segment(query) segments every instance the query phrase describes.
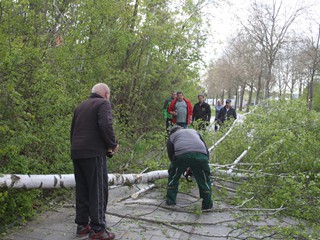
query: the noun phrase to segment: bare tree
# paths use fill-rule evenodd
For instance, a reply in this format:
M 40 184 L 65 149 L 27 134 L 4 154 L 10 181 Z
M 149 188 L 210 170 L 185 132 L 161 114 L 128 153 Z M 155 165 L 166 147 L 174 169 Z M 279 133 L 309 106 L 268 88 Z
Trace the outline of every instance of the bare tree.
M 312 111 L 313 99 L 313 88 L 316 75 L 317 71 L 319 71 L 320 65 L 320 25 L 318 22 L 318 31 L 314 38 L 311 33 L 311 36 L 306 38 L 305 43 L 305 50 L 302 54 L 302 58 L 309 75 L 308 86 L 307 99 L 308 109 Z
M 221 58 L 216 61 L 209 64 L 209 67 L 206 74 L 205 80 L 205 84 L 208 90 L 208 94 L 211 96 L 216 96 L 216 99 L 221 98 L 219 99 L 224 99 L 226 93 L 229 97 L 231 95 L 230 90 L 232 87 L 233 69 L 230 60 L 227 55 L 223 55 L 225 56 Z
M 300 84 L 301 86 L 302 80 L 304 77 L 304 72 L 302 66 L 302 65 L 298 59 L 299 54 L 301 50 L 301 41 L 295 37 L 291 42 L 291 46 L 290 48 L 291 52 L 290 65 L 291 70 L 289 74 L 289 80 L 286 84 L 289 90 L 290 94 L 290 99 L 294 99 L 294 90 L 297 86 L 299 90 L 301 88 L 297 85 Z M 299 91 L 299 98 L 301 95 L 301 91 Z
M 291 76 L 292 66 L 292 48 L 286 44 L 285 45 L 281 52 L 280 50 L 278 56 L 275 62 L 276 62 L 274 69 L 274 76 L 276 80 L 276 83 L 278 95 L 279 99 L 285 98 L 286 93 L 286 89 L 289 84 L 292 74 Z
M 256 96 L 259 97 L 260 86 L 263 73 L 264 60 L 261 56 L 261 51 L 258 51 L 255 45 L 255 41 L 248 35 L 242 32 L 238 35 L 237 39 L 234 39 L 231 44 L 235 52 L 236 57 L 234 58 L 238 59 L 236 68 L 241 75 L 238 79 L 239 79 L 239 84 L 241 87 L 240 95 L 239 110 L 242 110 L 245 95 L 245 91 L 249 91 L 247 104 L 246 111 L 249 112 L 249 107 L 252 101 L 253 91 L 256 90 Z M 256 98 L 256 102 L 258 101 Z
M 249 107 L 252 101 L 254 90 L 259 98 L 259 93 L 262 79 L 264 75 L 264 60 L 261 56 L 262 52 L 257 50 L 255 41 L 252 39 L 245 32 L 238 32 L 240 33 L 229 41 L 227 50 L 225 50 L 224 55 L 214 63 L 210 64 L 206 77 L 206 84 L 211 96 L 213 91 L 217 94 L 214 95 L 219 96 L 223 99 L 223 95 L 219 95 L 218 93 L 226 93 L 228 98 L 233 98 L 235 95 L 235 106 L 238 106 L 240 111 L 244 108 L 243 107 L 249 89 L 249 98 L 247 102 L 247 106 L 246 111 L 249 111 Z
M 251 6 L 250 16 L 246 24 L 242 23 L 244 28 L 253 40 L 254 39 L 257 43 L 257 47 L 264 52 L 265 60 L 266 58 L 267 70 L 266 77 L 264 85 L 264 98 L 270 98 L 270 93 L 272 78 L 272 71 L 275 61 L 277 55 L 284 42 L 289 28 L 296 19 L 305 11 L 306 7 L 298 7 L 290 13 L 286 14 L 282 12 L 283 7 L 282 5 L 282 1 L 273 0 L 272 5 L 260 4 L 255 0 Z
M 293 55 L 292 60 L 291 73 L 290 71 L 291 78 L 287 85 L 290 92 L 290 98 L 293 99 L 294 95 L 294 89 L 297 88 L 298 92 L 298 97 L 301 97 L 302 93 L 303 87 L 307 85 L 308 80 L 308 72 L 305 66 L 305 61 L 304 63 L 305 55 L 303 54 L 303 50 L 302 46 L 296 46 L 297 50 L 297 52 Z

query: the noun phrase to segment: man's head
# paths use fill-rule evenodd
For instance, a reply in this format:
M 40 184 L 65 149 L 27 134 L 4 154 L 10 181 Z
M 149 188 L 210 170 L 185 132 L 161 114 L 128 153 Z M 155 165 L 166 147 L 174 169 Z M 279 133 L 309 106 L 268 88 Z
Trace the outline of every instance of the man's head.
M 183 92 L 177 92 L 177 97 L 178 101 L 182 101 L 183 99 Z
M 170 133 L 169 134 L 171 135 L 177 131 L 183 128 L 180 126 L 175 126 L 170 129 Z
M 102 83 L 97 83 L 99 84 L 94 85 L 92 89 L 92 93 L 95 93 L 99 95 L 104 98 L 104 99 L 109 100 L 110 96 L 110 90 L 108 86 L 106 84 Z
M 221 105 L 221 101 L 219 99 L 217 102 L 218 107 L 219 106 Z
M 199 94 L 198 97 L 199 103 L 203 103 L 204 101 L 204 95 L 203 94 Z
M 177 97 L 177 94 L 174 90 L 171 94 L 171 98 L 174 99 Z
M 228 99 L 226 101 L 226 106 L 228 109 L 231 105 L 231 101 L 232 100 Z

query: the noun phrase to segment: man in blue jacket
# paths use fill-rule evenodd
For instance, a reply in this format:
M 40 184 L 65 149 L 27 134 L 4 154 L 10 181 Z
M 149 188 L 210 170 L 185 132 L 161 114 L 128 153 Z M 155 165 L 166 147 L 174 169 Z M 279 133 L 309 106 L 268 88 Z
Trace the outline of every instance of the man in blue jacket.
M 168 180 L 166 202 L 167 205 L 176 205 L 176 197 L 178 192 L 179 180 L 183 173 L 192 171 L 198 185 L 200 194 L 200 198 L 202 198 L 202 209 L 204 210 L 211 209 L 213 204 L 212 199 L 212 192 L 210 171 L 209 162 L 209 153 L 206 144 L 198 132 L 193 129 L 184 129 L 180 126 L 176 126 L 171 129 L 169 138 L 167 142 L 167 149 L 169 158 L 171 162 L 168 172 Z

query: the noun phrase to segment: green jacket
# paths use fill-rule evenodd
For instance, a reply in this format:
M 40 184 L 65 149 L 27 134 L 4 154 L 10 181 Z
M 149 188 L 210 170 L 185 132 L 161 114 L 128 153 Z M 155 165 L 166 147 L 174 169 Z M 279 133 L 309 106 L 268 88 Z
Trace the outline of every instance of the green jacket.
M 171 97 L 169 98 L 167 98 L 164 103 L 163 110 L 164 119 L 172 119 L 172 115 L 168 113 L 168 108 L 173 100 Z

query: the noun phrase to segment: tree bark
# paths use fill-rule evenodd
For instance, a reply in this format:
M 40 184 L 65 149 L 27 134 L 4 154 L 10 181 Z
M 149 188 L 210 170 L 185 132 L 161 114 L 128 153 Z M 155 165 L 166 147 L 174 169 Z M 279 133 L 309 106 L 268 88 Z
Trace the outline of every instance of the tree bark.
M 262 67 L 261 65 L 261 68 L 258 79 L 257 88 L 255 102 L 255 104 L 258 104 L 259 102 L 259 97 L 261 89 L 262 75 L 262 70 L 263 72 Z
M 74 174 L 66 174 L 62 175 L 58 174 L 46 175 L 32 175 L 10 174 L 0 175 L 0 188 L 22 188 L 26 189 L 39 188 L 45 189 L 58 188 L 64 188 L 75 187 L 75 183 Z M 109 185 L 130 185 L 140 183 L 146 183 L 155 181 L 157 179 L 163 179 L 168 177 L 168 173 L 167 170 L 160 170 L 141 174 L 108 174 L 108 179 Z
M 253 82 L 251 82 L 250 87 L 249 97 L 248 100 L 246 108 L 246 112 L 249 112 L 250 110 L 251 103 L 252 99 L 253 89 Z
M 239 100 L 239 111 L 242 111 L 243 107 L 244 96 L 245 90 L 246 82 L 244 82 L 242 87 L 241 90 Z

